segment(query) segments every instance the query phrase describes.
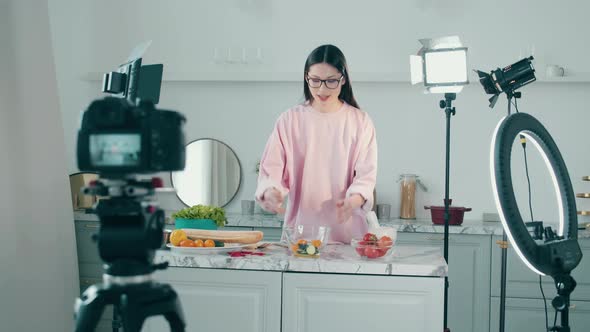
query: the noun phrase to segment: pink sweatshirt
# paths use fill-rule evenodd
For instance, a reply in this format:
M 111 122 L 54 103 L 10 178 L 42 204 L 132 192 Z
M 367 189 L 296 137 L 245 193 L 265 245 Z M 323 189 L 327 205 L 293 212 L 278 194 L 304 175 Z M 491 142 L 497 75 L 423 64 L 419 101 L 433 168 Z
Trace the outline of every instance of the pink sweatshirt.
M 281 114 L 267 143 L 261 159 L 256 197 L 259 202 L 266 189 L 274 187 L 284 195 L 288 195 L 288 204 L 286 209 L 284 227 L 298 225 L 330 225 L 330 242 L 349 243 L 352 237 L 361 237 L 367 230 L 365 214 L 373 207 L 373 191 L 375 186 L 377 170 L 377 146 L 374 126 L 368 114 L 345 103 L 338 111 L 331 113 L 320 113 L 306 103 L 294 107 Z M 344 223 L 337 223 L 336 202 L 353 194 L 361 194 L 366 200 L 365 204 L 353 212 L 353 216 Z

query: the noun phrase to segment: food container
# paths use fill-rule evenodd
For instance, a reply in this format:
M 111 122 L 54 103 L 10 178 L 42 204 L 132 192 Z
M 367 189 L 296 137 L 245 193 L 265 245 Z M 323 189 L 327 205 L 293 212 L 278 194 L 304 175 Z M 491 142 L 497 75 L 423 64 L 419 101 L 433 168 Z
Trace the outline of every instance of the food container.
M 381 227 L 378 232 L 369 232 L 362 237 L 364 238 L 353 238 L 351 241 L 351 245 L 359 256 L 363 259 L 371 260 L 383 258 L 386 258 L 392 255 L 396 239 L 396 233 L 395 229 L 387 227 Z M 391 233 L 386 229 L 392 229 Z
M 313 258 L 318 258 L 326 245 L 329 238 L 329 233 L 330 229 L 328 226 L 310 225 L 295 225 L 297 226 L 284 228 L 284 237 L 288 243 L 289 250 L 293 255 L 298 257 Z
M 400 219 L 416 219 L 416 191 L 417 187 L 421 189 L 425 192 L 428 191 L 426 187 L 419 178 L 419 176 L 415 174 L 401 174 L 398 180 L 400 184 Z
M 452 200 L 449 200 L 449 225 L 461 225 L 463 221 L 464 217 L 464 213 L 472 210 L 471 208 L 451 206 Z M 445 221 L 444 219 L 445 205 L 441 206 L 425 206 L 424 209 L 430 209 L 431 213 L 432 223 L 439 225 L 444 225 Z

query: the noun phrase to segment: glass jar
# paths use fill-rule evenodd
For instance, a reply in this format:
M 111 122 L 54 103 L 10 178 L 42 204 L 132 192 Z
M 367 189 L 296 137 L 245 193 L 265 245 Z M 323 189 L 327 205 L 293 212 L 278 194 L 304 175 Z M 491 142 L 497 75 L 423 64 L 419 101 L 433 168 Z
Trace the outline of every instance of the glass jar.
M 421 182 L 418 175 L 414 174 L 402 174 L 399 178 L 398 182 L 400 182 L 400 219 L 416 219 L 416 186 L 419 185 L 426 192 L 426 188 Z

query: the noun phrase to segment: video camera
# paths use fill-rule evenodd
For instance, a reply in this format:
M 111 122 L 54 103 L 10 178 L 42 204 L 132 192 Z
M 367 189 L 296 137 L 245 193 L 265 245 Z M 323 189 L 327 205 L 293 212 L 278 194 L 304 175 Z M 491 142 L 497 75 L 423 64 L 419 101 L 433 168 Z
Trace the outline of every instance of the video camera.
M 157 110 L 151 101 L 140 101 L 138 105 L 134 105 L 125 99 L 109 97 L 92 102 L 84 114 L 78 136 L 78 142 L 77 151 L 79 168 L 84 171 L 95 171 L 107 176 L 114 176 L 132 173 L 153 173 L 163 171 L 175 171 L 184 169 L 185 159 L 184 136 L 181 130 L 186 118 L 177 112 L 165 110 Z
M 102 196 L 94 209 L 100 220 L 99 232 L 92 238 L 97 242 L 99 254 L 104 263 L 103 283 L 89 287 L 76 302 L 76 331 L 83 332 L 94 330 L 105 305 L 114 304 L 113 330 L 123 327 L 124 331 L 140 331 L 144 321 L 149 316 L 164 315 L 173 331 L 184 331 L 184 319 L 177 295 L 169 285 L 154 283 L 151 276 L 156 269 L 166 269 L 168 263 L 154 264 L 155 251 L 163 245 L 165 214 L 152 197 L 162 185 L 161 179 L 140 180 L 135 175 L 167 171 L 177 171 L 185 168 L 185 140 L 182 128 L 186 120 L 182 114 L 174 111 L 156 109 L 155 105 L 159 100 L 163 65 L 141 66 L 141 57 L 136 57 L 120 66 L 118 71 L 104 74 L 103 92 L 119 95 L 93 101 L 83 114 L 77 142 L 77 159 L 79 170 L 99 173 L 99 178 L 83 189 L 83 194 Z
M 124 176 L 130 173 L 151 173 L 163 171 L 176 171 L 184 169 L 185 161 L 185 144 L 182 127 L 186 119 L 182 114 L 173 111 L 156 109 L 154 105 L 158 103 L 163 70 L 163 64 L 142 65 L 141 57 L 131 58 L 140 54 L 132 54 L 127 62 L 119 66 L 118 70 L 104 74 L 102 91 L 119 96 L 93 101 L 84 113 L 78 135 L 77 155 L 79 168 L 83 171 L 95 171 L 106 177 Z M 143 46 L 143 52 L 150 45 Z M 136 48 L 133 53 L 138 53 Z

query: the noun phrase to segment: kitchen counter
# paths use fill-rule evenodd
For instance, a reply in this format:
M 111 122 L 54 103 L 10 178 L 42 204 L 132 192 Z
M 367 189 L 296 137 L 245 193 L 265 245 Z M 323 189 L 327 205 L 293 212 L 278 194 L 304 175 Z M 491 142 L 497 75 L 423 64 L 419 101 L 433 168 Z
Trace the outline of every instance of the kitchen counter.
M 391 331 L 392 322 L 398 331 L 441 331 L 443 327 L 444 277 L 447 273 L 447 266 L 440 253 L 440 248 L 397 246 L 391 256 L 373 260 L 362 260 L 350 245 L 329 245 L 323 249 L 320 258 L 306 258 L 290 256 L 286 248 L 275 246 L 257 250 L 265 256 L 232 257 L 227 254 L 201 255 L 189 255 L 163 250 L 156 251 L 156 262 L 169 262 L 169 268 L 154 273 L 155 281 L 170 284 L 178 295 L 184 311 L 188 326 L 196 328 L 206 326 L 218 331 L 278 331 L 285 332 L 312 331 L 347 331 L 357 327 L 376 332 Z M 163 319 L 146 323 L 146 331 L 163 331 L 168 329 Z
M 328 245 L 322 253 L 320 258 L 302 258 L 289 255 L 287 249 L 279 246 L 272 246 L 257 251 L 265 254 L 262 256 L 248 255 L 244 257 L 231 257 L 227 254 L 201 255 L 187 255 L 164 250 L 156 251 L 156 262 L 168 261 L 170 267 L 181 267 L 248 270 L 294 272 L 306 272 L 348 274 L 391 275 L 404 276 L 441 277 L 447 276 L 447 266 L 438 248 L 426 247 L 400 246 L 394 247 L 394 251 L 390 256 L 374 260 L 361 259 L 350 245 Z
M 215 326 L 216 330 L 267 331 L 299 331 L 298 326 L 315 326 L 324 331 L 334 330 L 334 322 L 339 323 L 340 330 L 347 330 L 351 326 L 361 326 L 372 331 L 386 331 L 392 321 L 409 325 L 398 329 L 405 331 L 442 331 L 442 309 L 445 275 L 450 272 L 449 300 L 455 310 L 450 312 L 449 321 L 455 331 L 486 331 L 496 308 L 501 252 L 493 243 L 502 232 L 501 224 L 468 220 L 461 226 L 451 226 L 450 263 L 448 269 L 441 256 L 443 226 L 432 225 L 430 220 L 380 220 L 381 224 L 395 227 L 399 232 L 397 249 L 388 260 L 363 260 L 348 246 L 328 246 L 319 259 L 291 257 L 284 248 L 275 247 L 266 249 L 264 256 L 231 257 L 227 255 L 183 255 L 164 250 L 156 251 L 156 262 L 169 261 L 170 268 L 155 273 L 155 280 L 171 284 L 179 294 L 189 326 Z M 95 243 L 91 239 L 98 226 L 98 218 L 95 214 L 75 213 L 76 228 L 81 285 L 90 285 L 100 280 L 102 269 Z M 524 298 L 534 304 L 538 295 L 538 276 L 524 266 L 513 251 L 508 251 L 508 270 L 512 273 L 507 286 L 514 298 Z M 228 213 L 229 229 L 259 229 L 272 236 L 279 236 L 282 223 L 279 217 L 271 215 L 244 215 Z M 588 280 L 588 265 L 583 262 L 575 271 L 579 283 L 575 294 L 578 307 L 583 308 L 589 293 L 588 284 L 580 281 Z M 586 258 L 590 243 L 590 231 L 578 231 L 580 242 Z M 168 330 L 167 324 L 146 330 L 151 331 Z M 110 331 L 110 319 L 107 314 L 104 331 Z M 342 315 L 341 310 L 353 311 L 356 315 Z M 549 290 L 553 283 L 547 278 L 544 282 Z M 227 320 L 226 312 L 232 313 L 233 319 Z M 589 311 L 584 309 L 577 314 L 582 316 Z
M 347 245 L 330 245 L 325 248 L 320 258 L 302 258 L 289 256 L 285 247 L 269 247 L 263 250 L 264 256 L 231 257 L 227 254 L 205 255 L 186 255 L 164 250 L 156 251 L 156 262 L 168 261 L 171 266 L 154 274 L 154 280 L 171 285 L 179 297 L 188 326 L 195 331 L 205 326 L 216 331 L 278 331 L 282 332 L 366 330 L 376 332 L 391 331 L 393 325 L 395 330 L 411 332 L 432 331 L 443 331 L 444 282 L 447 268 L 438 248 L 399 246 L 388 260 L 364 261 L 357 257 L 353 248 Z M 146 321 L 144 330 L 150 332 L 170 330 L 163 318 Z

